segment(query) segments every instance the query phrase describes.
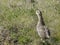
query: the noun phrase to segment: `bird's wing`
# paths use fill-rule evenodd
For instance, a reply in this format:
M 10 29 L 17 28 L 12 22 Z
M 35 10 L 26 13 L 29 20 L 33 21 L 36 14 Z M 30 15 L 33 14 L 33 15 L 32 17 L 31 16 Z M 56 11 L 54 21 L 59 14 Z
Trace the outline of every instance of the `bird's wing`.
M 50 30 L 45 26 L 44 25 L 46 35 L 49 36 L 50 36 Z

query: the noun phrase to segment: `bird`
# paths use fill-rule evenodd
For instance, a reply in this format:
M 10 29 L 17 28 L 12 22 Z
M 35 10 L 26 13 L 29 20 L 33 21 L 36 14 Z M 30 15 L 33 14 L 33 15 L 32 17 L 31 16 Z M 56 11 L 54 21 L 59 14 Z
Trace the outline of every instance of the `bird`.
M 36 14 L 38 18 L 38 23 L 37 21 L 36 29 L 38 34 L 41 39 L 41 41 L 45 42 L 45 40 L 50 38 L 50 31 L 46 25 L 43 19 L 42 12 L 38 9 L 37 11 L 36 9 Z

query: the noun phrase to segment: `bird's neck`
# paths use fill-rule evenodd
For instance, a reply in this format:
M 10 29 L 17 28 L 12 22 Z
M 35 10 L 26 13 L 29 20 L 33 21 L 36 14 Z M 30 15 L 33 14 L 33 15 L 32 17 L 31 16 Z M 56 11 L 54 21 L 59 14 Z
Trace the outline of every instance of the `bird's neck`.
M 38 17 L 38 24 L 41 25 L 45 25 L 42 15 L 37 15 Z

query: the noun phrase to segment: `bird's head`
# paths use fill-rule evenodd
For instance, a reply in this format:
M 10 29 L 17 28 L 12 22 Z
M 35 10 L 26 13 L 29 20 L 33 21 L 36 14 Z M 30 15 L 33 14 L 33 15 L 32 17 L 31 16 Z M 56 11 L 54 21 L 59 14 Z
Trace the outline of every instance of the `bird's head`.
M 37 10 L 36 11 L 36 15 L 42 15 L 42 13 L 39 9 Z

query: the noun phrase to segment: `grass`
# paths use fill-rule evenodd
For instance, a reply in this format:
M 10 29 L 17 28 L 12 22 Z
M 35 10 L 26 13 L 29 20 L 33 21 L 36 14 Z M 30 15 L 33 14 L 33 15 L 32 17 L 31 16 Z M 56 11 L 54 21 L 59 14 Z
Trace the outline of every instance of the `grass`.
M 9 34 L 11 38 L 11 39 L 15 40 L 13 39 L 17 39 L 19 44 L 22 45 L 37 45 L 37 42 L 38 44 L 40 39 L 36 31 L 36 27 L 35 29 L 37 22 L 37 17 L 35 13 L 36 9 L 38 8 L 42 11 L 44 20 L 47 26 L 51 31 L 51 36 L 55 38 L 53 40 L 58 43 L 59 42 L 60 44 L 60 8 L 59 10 L 60 6 L 59 3 L 60 5 L 59 1 L 60 2 L 59 0 L 37 0 L 39 1 L 36 0 L 31 3 L 30 1 L 29 3 L 29 0 L 27 2 L 24 0 L 14 0 L 12 1 L 10 0 L 10 3 L 9 0 L 0 0 L 0 5 L 1 3 L 0 8 L 0 26 L 2 26 L 6 28 L 6 29 L 10 31 L 10 34 Z

